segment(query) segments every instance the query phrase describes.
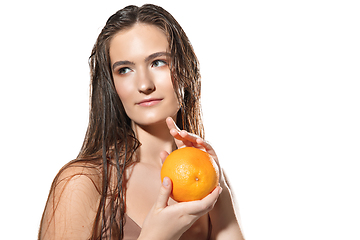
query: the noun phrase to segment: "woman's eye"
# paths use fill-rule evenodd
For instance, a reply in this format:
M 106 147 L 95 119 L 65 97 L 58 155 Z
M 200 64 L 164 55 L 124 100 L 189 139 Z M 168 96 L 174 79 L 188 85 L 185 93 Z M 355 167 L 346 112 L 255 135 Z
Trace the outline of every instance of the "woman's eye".
M 123 67 L 125 68 L 118 69 L 120 70 L 118 71 L 120 75 L 123 75 L 131 71 L 131 69 L 127 67 Z
M 160 67 L 168 64 L 164 61 L 162 60 L 156 60 L 152 63 L 152 67 Z

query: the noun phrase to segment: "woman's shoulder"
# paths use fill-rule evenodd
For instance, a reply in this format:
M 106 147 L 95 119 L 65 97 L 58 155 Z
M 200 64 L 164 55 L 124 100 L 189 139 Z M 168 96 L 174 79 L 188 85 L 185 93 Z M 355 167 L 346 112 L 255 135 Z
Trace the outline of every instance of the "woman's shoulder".
M 47 236 L 54 239 L 54 235 L 64 237 L 73 234 L 81 229 L 87 237 L 91 230 L 92 222 L 96 215 L 100 197 L 100 175 L 98 169 L 87 163 L 83 163 L 72 161 L 63 167 L 56 176 L 52 184 L 42 220 L 40 232 L 40 236 L 44 237 Z
M 71 181 L 72 183 L 77 182 L 88 181 L 85 179 L 88 179 L 94 184 L 98 186 L 100 182 L 101 177 L 101 168 L 97 165 L 90 162 L 81 161 L 73 160 L 63 166 L 60 170 L 56 176 L 54 180 L 54 184 L 60 184 L 65 181 Z
M 52 192 L 49 192 L 59 201 L 63 201 L 62 205 L 63 204 L 74 204 L 74 202 L 79 202 L 81 205 L 81 201 L 96 204 L 98 199 L 100 195 L 101 184 L 100 177 L 100 173 L 98 169 L 87 164 L 82 164 L 75 162 L 71 162 L 65 165 L 59 172 L 55 178 L 51 187 Z
M 67 195 L 73 196 L 76 192 L 77 197 L 87 198 L 91 198 L 98 197 L 101 192 L 101 171 L 99 167 L 95 165 L 88 162 L 81 162 L 76 160 L 70 162 L 63 166 L 55 177 L 50 190 L 50 195 L 52 195 L 58 199 L 68 197 Z M 78 196 L 82 194 L 84 196 Z
M 57 174 L 54 179 L 50 190 L 49 197 L 54 199 L 58 202 L 62 201 L 63 203 L 77 201 L 88 199 L 96 199 L 100 196 L 101 192 L 101 171 L 99 167 L 92 163 L 73 160 L 63 166 Z
M 64 191 L 69 191 L 78 189 L 78 190 L 82 189 L 83 190 L 99 189 L 101 183 L 100 178 L 101 180 L 101 175 L 100 168 L 95 166 L 95 165 L 88 162 L 83 162 L 76 160 L 72 160 L 63 166 L 56 175 L 52 183 L 49 196 L 63 194 Z

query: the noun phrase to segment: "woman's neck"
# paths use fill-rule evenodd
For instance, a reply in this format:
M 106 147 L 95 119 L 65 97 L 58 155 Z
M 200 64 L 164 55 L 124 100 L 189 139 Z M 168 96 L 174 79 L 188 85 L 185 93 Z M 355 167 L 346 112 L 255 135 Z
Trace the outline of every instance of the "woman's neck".
M 176 149 L 175 141 L 170 133 L 165 120 L 162 122 L 150 125 L 142 126 L 138 125 L 133 122 L 132 126 L 137 137 L 141 144 L 139 150 L 139 158 L 140 162 L 152 165 L 156 167 L 161 167 L 160 154 L 164 150 L 170 153 Z

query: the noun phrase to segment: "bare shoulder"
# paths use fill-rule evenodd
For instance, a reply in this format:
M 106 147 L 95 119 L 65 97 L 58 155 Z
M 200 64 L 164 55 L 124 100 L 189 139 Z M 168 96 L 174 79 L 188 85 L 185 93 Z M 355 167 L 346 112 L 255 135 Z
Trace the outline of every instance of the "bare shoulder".
M 88 163 L 71 162 L 71 163 L 65 165 L 59 172 L 55 178 L 53 184 L 52 188 L 56 190 L 66 190 L 66 189 L 70 190 L 74 188 L 88 192 L 95 189 L 99 189 L 101 184 L 100 177 L 101 172 L 100 172 L 99 168 L 95 167 Z
M 100 172 L 95 168 L 85 164 L 71 163 L 64 166 L 59 172 L 55 178 L 52 185 L 42 219 L 39 235 L 40 239 L 63 239 L 71 236 L 77 239 L 87 239 L 92 230 L 94 220 L 96 215 L 100 197 L 99 189 L 100 185 Z

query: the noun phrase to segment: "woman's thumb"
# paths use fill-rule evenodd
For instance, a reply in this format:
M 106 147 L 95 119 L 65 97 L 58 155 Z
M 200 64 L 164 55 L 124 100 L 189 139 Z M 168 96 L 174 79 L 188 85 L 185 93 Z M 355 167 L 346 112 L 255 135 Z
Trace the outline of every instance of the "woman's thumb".
M 169 177 L 164 177 L 157 201 L 156 208 L 165 208 L 168 204 L 167 205 L 172 189 L 172 183 Z

